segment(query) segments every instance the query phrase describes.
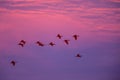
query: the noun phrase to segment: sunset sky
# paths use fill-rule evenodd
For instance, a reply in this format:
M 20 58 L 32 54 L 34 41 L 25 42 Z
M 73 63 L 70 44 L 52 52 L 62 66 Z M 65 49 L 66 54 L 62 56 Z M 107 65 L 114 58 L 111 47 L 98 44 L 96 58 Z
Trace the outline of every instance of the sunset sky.
M 0 80 L 120 80 L 120 0 L 0 0 Z M 22 39 L 26 41 L 26 43 L 24 47 L 19 46 L 18 44 Z M 36 44 L 36 41 L 41 41 L 46 45 L 43 47 L 41 47 Z M 66 39 L 70 40 L 70 44 L 66 45 L 63 41 Z M 13 60 L 16 61 L 16 66 L 13 66 L 9 63 Z M 74 40 L 73 35 L 75 34 L 79 35 L 78 40 Z M 57 34 L 61 34 L 63 36 L 61 40 L 57 38 Z M 50 42 L 54 42 L 56 45 L 52 47 L 48 45 Z M 79 53 L 82 57 L 80 58 L 74 57 Z

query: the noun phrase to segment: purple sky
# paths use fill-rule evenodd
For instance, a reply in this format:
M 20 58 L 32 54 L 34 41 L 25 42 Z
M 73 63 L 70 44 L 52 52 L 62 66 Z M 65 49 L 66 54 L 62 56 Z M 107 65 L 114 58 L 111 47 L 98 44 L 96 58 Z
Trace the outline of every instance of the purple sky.
M 0 80 L 120 80 L 120 0 L 35 0 L 37 1 L 31 0 L 0 0 Z M 18 44 L 21 39 L 24 39 L 27 43 L 22 49 Z M 43 47 L 39 47 L 34 43 L 39 40 L 46 45 Z M 11 59 L 17 61 L 16 66 L 12 66 L 10 63 Z M 48 45 L 50 41 L 55 42 L 56 46 L 52 47 Z M 56 36 L 58 33 L 64 36 L 60 41 Z M 70 44 L 66 45 L 63 40 L 66 39 L 70 39 Z M 78 40 L 74 40 L 72 36 L 75 34 L 79 35 Z M 78 52 L 83 57 L 79 58 L 75 57 Z

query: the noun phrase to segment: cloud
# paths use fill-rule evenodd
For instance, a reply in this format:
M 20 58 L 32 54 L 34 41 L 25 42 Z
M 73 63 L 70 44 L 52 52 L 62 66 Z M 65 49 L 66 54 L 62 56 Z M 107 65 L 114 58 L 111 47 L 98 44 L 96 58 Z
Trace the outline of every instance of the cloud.
M 96 0 L 90 0 L 92 1 L 87 0 L 83 1 L 84 0 L 54 0 L 50 1 L 48 0 L 42 1 L 44 0 L 37 1 L 29 0 L 31 1 L 27 0 L 23 1 L 24 0 L 20 1 L 12 0 L 13 1 L 9 0 L 5 0 L 7 1 L 0 1 L 0 11 L 1 15 L 3 13 L 12 13 L 29 14 L 38 14 L 45 13 L 50 15 L 52 14 L 56 14 L 65 15 L 75 19 L 79 20 L 84 23 L 89 20 L 90 25 L 91 24 L 98 23 L 118 23 L 120 19 L 119 18 L 120 14 L 118 13 L 120 13 L 120 9 L 118 3 L 115 3 L 108 0 L 106 1 L 100 0 L 94 1 Z
M 56 10 L 56 9 L 60 10 L 64 10 L 69 9 L 73 10 L 77 8 L 81 8 L 85 10 L 87 7 L 87 9 L 91 8 L 98 7 L 97 5 L 101 6 L 98 8 L 102 7 L 106 8 L 111 4 L 106 5 L 105 2 L 95 1 L 94 0 L 90 1 L 86 0 L 87 1 L 75 0 L 64 0 L 58 1 L 60 0 L 47 1 L 49 0 L 41 1 L 33 1 L 29 0 L 31 1 L 0 1 L 1 6 L 0 7 L 1 7 L 13 10 L 15 9 L 24 10 L 36 10 L 47 9 Z M 111 5 L 112 8 L 116 7 L 114 6 L 116 5 Z
M 106 0 L 108 1 L 118 3 L 120 3 L 120 0 Z
M 120 11 L 120 6 L 118 4 L 113 2 L 114 0 L 112 2 L 108 0 L 106 1 L 100 0 L 94 1 L 96 0 L 90 0 L 92 1 L 87 0 L 83 1 L 84 0 L 53 0 L 51 1 L 47 0 L 43 1 L 43 0 L 38 1 L 28 0 L 16 1 L 18 0 L 6 0 L 4 1 L 0 1 L 0 9 L 1 13 L 5 12 L 9 13 L 8 12 L 18 13 L 16 12 L 21 13 L 38 13 L 59 14 L 67 15 L 70 16 L 68 15 L 78 16 L 79 18 L 96 19 L 107 17 L 111 17 L 116 20 L 116 18 L 118 18 Z M 114 18 L 113 16 L 114 14 Z

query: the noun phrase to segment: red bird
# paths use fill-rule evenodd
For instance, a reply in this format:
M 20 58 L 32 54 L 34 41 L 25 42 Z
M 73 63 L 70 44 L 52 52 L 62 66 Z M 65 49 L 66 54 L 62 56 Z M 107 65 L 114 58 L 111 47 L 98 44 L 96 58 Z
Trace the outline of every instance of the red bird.
M 57 36 L 60 40 L 62 37 L 64 37 L 59 34 Z
M 79 54 L 77 54 L 76 57 L 80 57 L 78 58 L 83 57 Z
M 77 40 L 79 36 L 80 35 L 73 35 L 74 39 Z
M 40 46 L 44 46 L 44 44 L 38 41 L 36 43 Z
M 26 43 L 26 41 L 22 40 L 21 40 L 18 45 L 20 45 L 21 47 L 25 47 L 24 46 Z
M 68 45 L 70 40 L 64 40 L 64 42 Z
M 22 40 L 19 42 L 25 44 L 27 42 L 23 40 Z
M 12 60 L 11 63 L 14 67 L 16 64 L 16 62 Z
M 17 44 L 20 45 L 22 47 L 24 47 L 24 44 L 22 43 Z
M 49 45 L 53 46 L 56 45 L 52 42 L 50 42 Z

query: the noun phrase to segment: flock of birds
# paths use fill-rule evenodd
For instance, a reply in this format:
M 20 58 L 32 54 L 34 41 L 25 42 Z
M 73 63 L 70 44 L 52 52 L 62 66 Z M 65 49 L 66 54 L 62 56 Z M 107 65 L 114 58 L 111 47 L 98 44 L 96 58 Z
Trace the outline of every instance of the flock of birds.
M 20 45 L 21 47 L 25 47 L 23 46 L 27 43 L 25 42 L 27 41 L 21 40 L 18 45 Z M 42 43 L 43 42 L 38 41 L 35 43 L 39 45 L 37 46 L 41 46 L 42 47 L 46 45 Z M 77 40 L 79 36 L 80 35 L 73 35 L 74 39 Z M 68 45 L 70 40 L 66 40 L 68 39 L 64 40 L 64 42 Z M 61 35 L 59 34 L 56 36 L 60 39 L 64 36 Z M 52 42 L 49 43 L 50 46 L 54 46 L 56 44 Z
M 26 43 L 26 41 L 25 40 L 21 40 L 18 44 L 19 46 L 24 47 L 24 46 Z M 39 41 L 36 42 L 37 45 L 42 47 L 46 45 Z M 76 34 L 72 36 L 74 39 L 75 40 L 77 40 L 79 36 L 80 35 L 76 35 Z M 16 61 L 12 60 L 10 63 L 14 66 L 16 65 Z M 63 36 L 59 34 L 58 33 L 56 37 L 59 39 L 61 39 Z M 69 45 L 69 41 L 71 41 L 66 39 L 64 41 L 66 45 Z M 50 41 L 49 45 L 52 46 L 57 45 L 55 43 L 51 42 Z M 75 57 L 81 58 L 82 56 L 79 54 L 78 53 Z

